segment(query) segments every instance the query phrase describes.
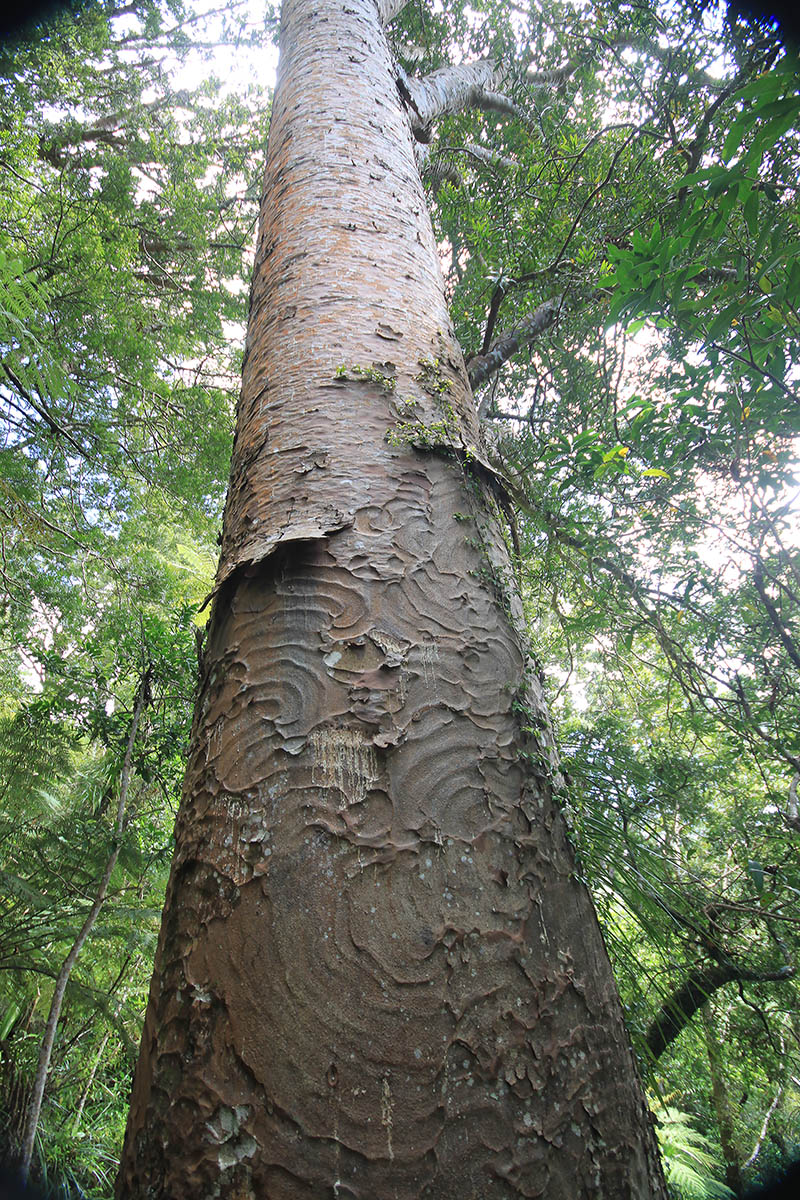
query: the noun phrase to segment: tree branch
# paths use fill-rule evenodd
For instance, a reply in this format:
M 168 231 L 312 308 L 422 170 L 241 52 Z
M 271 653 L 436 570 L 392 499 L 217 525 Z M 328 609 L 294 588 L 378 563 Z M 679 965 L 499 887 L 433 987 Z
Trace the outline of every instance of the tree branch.
M 452 148 L 454 153 L 463 153 L 474 158 L 478 161 L 494 167 L 502 167 L 508 169 L 515 169 L 520 165 L 517 161 L 499 152 L 487 147 L 483 147 L 474 143 L 469 143 L 462 147 Z
M 708 967 L 695 969 L 680 988 L 667 998 L 651 1023 L 646 1036 L 646 1045 L 652 1057 L 656 1061 L 678 1036 L 696 1013 L 719 988 L 730 982 L 776 982 L 791 979 L 795 974 L 795 967 L 787 963 L 775 970 L 757 970 L 740 967 L 729 961 Z
M 752 1153 L 743 1165 L 743 1169 L 750 1168 L 755 1162 L 759 1154 L 765 1138 L 770 1120 L 776 1109 L 783 1095 L 784 1089 L 783 1083 L 778 1089 L 772 1102 L 766 1114 Z
M 531 124 L 531 119 L 522 107 L 518 105 L 502 93 L 490 91 L 483 91 L 476 94 L 473 104 L 482 111 L 496 113 L 514 118 L 527 127 Z
M 798 785 L 800 782 L 800 771 L 796 771 L 791 782 L 789 789 L 786 812 L 784 818 L 786 825 L 795 830 L 800 831 L 800 817 L 798 814 Z
M 29 391 L 11 368 L 4 362 L 2 366 L 3 372 L 19 394 L 36 413 L 42 417 L 52 432 L 57 434 L 65 439 L 83 456 L 85 453 L 84 449 L 68 431 L 64 429 L 41 402 L 37 403 Z
M 503 279 L 499 279 L 493 290 L 488 312 L 483 341 L 481 346 L 480 355 L 486 355 L 491 348 L 494 331 L 500 306 L 508 288 L 508 284 Z
M 800 654 L 788 630 L 782 620 L 775 605 L 767 593 L 764 583 L 762 566 L 760 561 L 756 561 L 753 572 L 753 579 L 756 590 L 766 610 L 770 620 L 785 650 L 796 667 L 800 668 Z
M 488 351 L 470 358 L 467 364 L 470 385 L 474 389 L 486 382 L 509 359 L 537 336 L 553 325 L 559 314 L 564 298 L 562 294 L 542 304 L 514 327 L 500 334 Z M 484 416 L 483 406 L 479 406 L 479 414 Z
M 495 90 L 502 85 L 502 78 L 493 60 L 487 58 L 475 62 L 443 67 L 420 79 L 413 79 L 403 74 L 400 78 L 401 92 L 415 115 L 412 123 L 416 135 L 421 136 L 421 140 L 428 140 L 427 132 L 434 121 L 445 115 L 459 112 L 465 108 L 479 106 L 480 102 L 492 103 Z M 512 103 L 502 98 L 508 106 Z
M 529 82 L 536 84 L 555 87 L 565 82 L 588 57 L 585 52 L 575 55 L 560 67 L 536 71 L 531 66 L 527 72 L 527 78 Z
M 374 0 L 378 7 L 378 15 L 381 20 L 381 25 L 386 26 L 398 16 L 408 4 L 408 0 Z
M 142 712 L 150 699 L 150 685 L 151 671 L 149 667 L 142 676 L 135 698 L 120 781 L 120 787 L 110 853 L 96 891 L 93 903 L 65 959 L 57 976 L 39 1056 L 23 1138 L 20 1168 L 23 1180 L 27 1180 L 33 1155 L 35 1139 L 54 1042 L 66 988 L 78 956 L 96 921 L 103 906 L 111 877 L 119 855 L 124 828 L 134 745 Z
M 768 379 L 789 399 L 795 403 L 800 403 L 800 397 L 773 374 L 754 360 L 752 356 L 748 357 L 715 341 L 708 342 L 709 348 L 716 350 L 737 361 Z
M 725 723 L 729 724 L 726 708 L 715 686 L 721 684 L 732 692 L 744 717 L 748 737 L 761 739 L 784 761 L 800 773 L 800 758 L 784 747 L 778 738 L 770 734 L 753 716 L 738 675 L 732 681 L 714 672 L 694 659 L 683 643 L 666 629 L 658 611 L 658 603 L 676 604 L 675 598 L 666 593 L 654 593 L 631 574 L 602 555 L 594 552 L 589 541 L 575 536 L 562 527 L 553 513 L 533 506 L 522 491 L 507 479 L 506 484 L 512 499 L 522 510 L 532 514 L 538 520 L 543 520 L 550 536 L 563 545 L 577 550 L 586 555 L 589 573 L 594 564 L 622 584 L 653 631 L 668 660 L 675 666 L 678 685 L 690 699 L 697 699 L 707 711 L 716 713 Z
M 450 155 L 438 154 L 434 156 L 429 155 L 418 155 L 418 165 L 420 160 L 427 180 L 429 181 L 434 194 L 438 195 L 439 190 L 444 182 L 448 182 L 457 188 L 463 184 L 463 180 L 457 168 Z M 429 151 L 429 147 L 420 143 L 416 143 L 422 151 Z
M 687 174 L 695 172 L 699 166 L 712 120 L 719 108 L 728 98 L 747 84 L 755 69 L 755 63 L 752 58 L 722 89 L 711 104 L 706 108 L 695 133 L 695 137 L 687 149 Z

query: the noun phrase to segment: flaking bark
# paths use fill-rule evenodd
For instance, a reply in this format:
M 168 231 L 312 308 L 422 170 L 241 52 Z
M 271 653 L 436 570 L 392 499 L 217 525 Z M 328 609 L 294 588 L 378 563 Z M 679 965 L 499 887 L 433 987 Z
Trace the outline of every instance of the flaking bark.
M 663 1179 L 604 947 L 586 889 L 576 878 L 565 825 L 550 788 L 557 769 L 542 690 L 521 638 L 522 614 L 496 515 L 494 492 L 475 448 L 479 424 L 445 302 L 437 251 L 414 158 L 412 132 L 374 0 L 284 0 L 280 60 L 222 551 L 173 864 L 117 1193 L 121 1200 L 263 1200 L 348 1196 L 376 1200 L 455 1200 L 544 1195 L 550 1200 L 664 1200 Z

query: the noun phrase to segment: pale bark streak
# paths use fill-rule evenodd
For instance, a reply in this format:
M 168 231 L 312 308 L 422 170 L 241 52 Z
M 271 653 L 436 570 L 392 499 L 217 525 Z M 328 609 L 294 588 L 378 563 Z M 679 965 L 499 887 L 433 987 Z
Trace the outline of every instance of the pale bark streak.
M 97 887 L 93 903 L 65 959 L 57 976 L 40 1050 L 23 1139 L 20 1169 L 23 1178 L 27 1179 L 34 1151 L 35 1140 L 53 1047 L 67 985 L 80 952 L 96 922 L 105 901 L 108 886 L 119 855 L 130 781 L 133 749 L 142 713 L 149 698 L 150 671 L 141 680 L 135 699 L 121 776 L 115 822 L 112 834 L 112 849 Z
M 108 1029 L 104 1034 L 97 1050 L 88 1076 L 80 1096 L 72 1126 L 72 1135 L 76 1135 L 79 1129 L 83 1112 L 87 1101 L 91 1092 L 98 1069 L 102 1061 L 104 1052 L 111 1035 Z
M 453 152 L 460 152 L 468 155 L 483 163 L 495 167 L 500 167 L 512 170 L 520 166 L 517 161 L 495 150 L 473 143 L 469 143 L 462 148 L 458 148 Z
M 767 1133 L 769 1123 L 782 1098 L 785 1086 L 781 1084 L 766 1114 L 752 1153 L 743 1166 L 745 1170 L 753 1166 L 760 1152 Z
M 785 822 L 788 827 L 800 831 L 800 817 L 798 814 L 798 785 L 800 782 L 800 771 L 794 773 L 794 775 L 789 788 L 787 806 L 785 817 Z

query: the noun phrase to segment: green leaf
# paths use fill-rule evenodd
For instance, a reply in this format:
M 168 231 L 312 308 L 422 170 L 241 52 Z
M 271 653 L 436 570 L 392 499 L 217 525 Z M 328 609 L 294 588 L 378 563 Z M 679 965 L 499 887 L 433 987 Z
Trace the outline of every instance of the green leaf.
M 764 888 L 764 871 L 760 862 L 752 859 L 747 862 L 747 872 L 752 880 L 757 892 L 761 894 Z
M 0 1019 L 0 1043 L 6 1040 L 14 1025 L 22 1012 L 22 1006 L 18 1003 L 13 1001 L 7 1004 L 3 1015 Z

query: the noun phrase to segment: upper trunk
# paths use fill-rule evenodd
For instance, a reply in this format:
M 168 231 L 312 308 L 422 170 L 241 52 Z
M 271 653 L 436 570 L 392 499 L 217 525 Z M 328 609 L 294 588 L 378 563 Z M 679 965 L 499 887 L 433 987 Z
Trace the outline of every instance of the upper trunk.
M 477 424 L 464 366 L 446 311 L 437 252 L 413 155 L 411 127 L 395 83 L 375 0 L 284 0 L 278 88 L 275 97 L 243 383 L 220 567 L 177 840 L 120 1179 L 119 1197 L 379 1198 L 663 1197 L 663 1181 L 602 941 L 586 889 L 576 880 L 563 822 L 547 788 L 553 761 L 540 689 L 513 625 L 520 615 L 483 470 L 469 451 Z

